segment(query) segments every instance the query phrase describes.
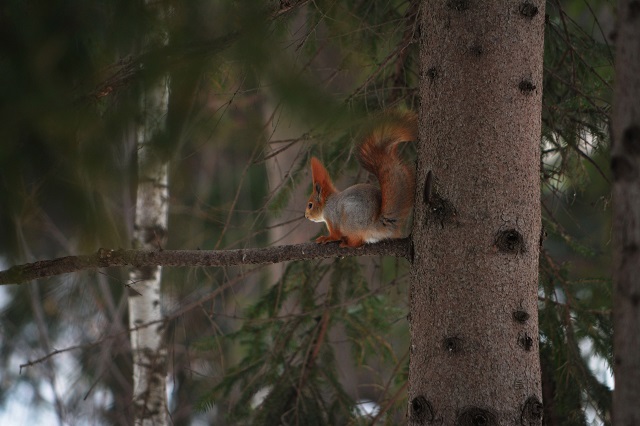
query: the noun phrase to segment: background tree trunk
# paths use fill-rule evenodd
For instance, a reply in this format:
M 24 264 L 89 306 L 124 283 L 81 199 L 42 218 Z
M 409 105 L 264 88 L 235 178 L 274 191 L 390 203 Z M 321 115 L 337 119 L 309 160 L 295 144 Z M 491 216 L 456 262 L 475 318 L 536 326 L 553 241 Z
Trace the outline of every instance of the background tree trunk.
M 128 299 L 131 348 L 133 356 L 133 404 L 135 408 L 135 425 L 155 426 L 167 424 L 168 413 L 166 387 L 167 363 L 167 353 L 162 312 L 161 287 L 162 266 L 133 268 L 130 274 L 129 295 Z M 158 75 L 150 73 L 141 90 L 141 118 L 138 124 L 136 137 L 138 160 L 138 175 L 133 243 L 134 248 L 153 250 L 161 250 L 166 242 L 168 215 L 168 171 L 166 155 L 161 148 L 167 148 L 164 139 L 167 134 L 167 119 L 169 107 L 169 75 L 165 73 Z M 166 46 L 169 40 L 166 30 L 162 26 L 145 35 L 144 48 L 149 49 L 157 45 Z M 162 17 L 162 8 L 147 1 L 146 6 Z
M 149 425 L 166 425 L 167 404 L 166 399 L 166 367 L 167 353 L 164 341 L 164 326 L 158 322 L 162 320 L 161 303 L 161 267 L 133 268 L 130 274 L 129 315 L 129 324 L 131 331 L 131 344 L 133 356 L 133 401 L 136 408 L 136 424 Z M 139 168 L 134 235 L 134 247 L 158 251 L 162 246 L 167 232 L 168 200 L 168 191 L 167 164 L 161 161 L 149 144 L 166 114 L 168 98 L 167 79 L 163 77 L 155 88 L 151 88 L 145 93 L 143 105 L 145 119 L 138 132 L 138 164 Z
M 640 424 L 640 332 L 640 238 L 640 107 L 638 103 L 640 98 L 640 5 L 637 1 L 619 0 L 618 5 L 618 19 L 615 86 L 612 123 L 613 137 L 612 158 L 614 214 L 613 218 L 614 248 L 614 357 L 615 389 L 613 399 L 613 419 L 615 425 L 627 426 Z
M 542 416 L 537 310 L 538 264 L 541 229 L 539 176 L 544 23 L 544 1 L 506 2 L 495 0 L 486 2 L 452 1 L 443 2 L 427 1 L 422 3 L 421 90 L 422 107 L 418 156 L 416 210 L 414 229 L 414 260 L 410 293 L 411 356 L 409 375 L 409 424 L 476 425 L 540 425 Z

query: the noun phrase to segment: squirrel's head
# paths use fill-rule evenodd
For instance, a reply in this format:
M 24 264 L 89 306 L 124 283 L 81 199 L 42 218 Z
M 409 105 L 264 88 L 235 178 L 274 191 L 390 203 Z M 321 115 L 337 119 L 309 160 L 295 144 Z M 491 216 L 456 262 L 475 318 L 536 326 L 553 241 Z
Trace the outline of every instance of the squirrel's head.
M 328 173 L 322 164 L 316 157 L 311 157 L 312 179 L 312 192 L 309 198 L 305 212 L 305 217 L 310 220 L 316 222 L 324 222 L 324 208 L 328 197 L 332 194 L 336 192 Z

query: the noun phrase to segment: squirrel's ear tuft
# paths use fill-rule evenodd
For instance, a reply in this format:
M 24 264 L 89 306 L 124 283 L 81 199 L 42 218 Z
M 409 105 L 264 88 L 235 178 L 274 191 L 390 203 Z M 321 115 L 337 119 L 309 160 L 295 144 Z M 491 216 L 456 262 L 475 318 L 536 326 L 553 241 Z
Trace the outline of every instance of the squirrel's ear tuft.
M 327 197 L 336 192 L 336 190 L 329 175 L 327 171 L 320 161 L 316 158 L 312 156 L 311 161 L 313 188 L 317 194 L 318 200 L 326 200 Z
M 328 180 L 330 181 L 328 173 L 325 168 L 322 164 L 316 157 L 311 157 L 312 178 L 313 182 L 318 182 L 322 183 Z

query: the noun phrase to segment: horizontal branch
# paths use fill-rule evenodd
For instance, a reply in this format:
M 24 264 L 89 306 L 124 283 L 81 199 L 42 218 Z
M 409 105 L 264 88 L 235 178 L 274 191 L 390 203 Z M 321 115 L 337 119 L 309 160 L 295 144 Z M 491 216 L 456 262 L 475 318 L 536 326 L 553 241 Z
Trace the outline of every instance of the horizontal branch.
M 0 271 L 0 285 L 19 284 L 38 279 L 90 269 L 129 266 L 141 267 L 160 266 L 183 267 L 209 267 L 248 264 L 264 264 L 288 261 L 351 256 L 392 256 L 410 259 L 410 237 L 405 239 L 389 240 L 374 244 L 368 244 L 356 249 L 341 248 L 335 243 L 324 245 L 309 243 L 261 248 L 226 250 L 160 250 L 156 251 L 125 249 L 114 250 L 101 248 L 96 253 L 88 255 L 71 256 L 14 266 L 4 271 Z

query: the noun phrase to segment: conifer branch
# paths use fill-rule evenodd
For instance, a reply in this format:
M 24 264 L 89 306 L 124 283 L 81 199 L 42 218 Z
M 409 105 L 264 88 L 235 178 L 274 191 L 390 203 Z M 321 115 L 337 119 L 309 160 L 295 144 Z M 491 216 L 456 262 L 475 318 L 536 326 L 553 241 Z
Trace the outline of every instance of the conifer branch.
M 389 240 L 374 244 L 368 244 L 356 249 L 339 247 L 337 243 L 323 245 L 308 243 L 260 248 L 225 250 L 150 250 L 119 249 L 115 250 L 101 248 L 94 254 L 64 257 L 14 266 L 6 270 L 0 272 L 0 285 L 19 284 L 42 278 L 91 269 L 128 266 L 142 267 L 157 266 L 186 267 L 212 267 L 254 264 L 265 264 L 289 261 L 354 256 L 392 256 L 410 259 L 411 247 L 410 237 L 405 239 Z

